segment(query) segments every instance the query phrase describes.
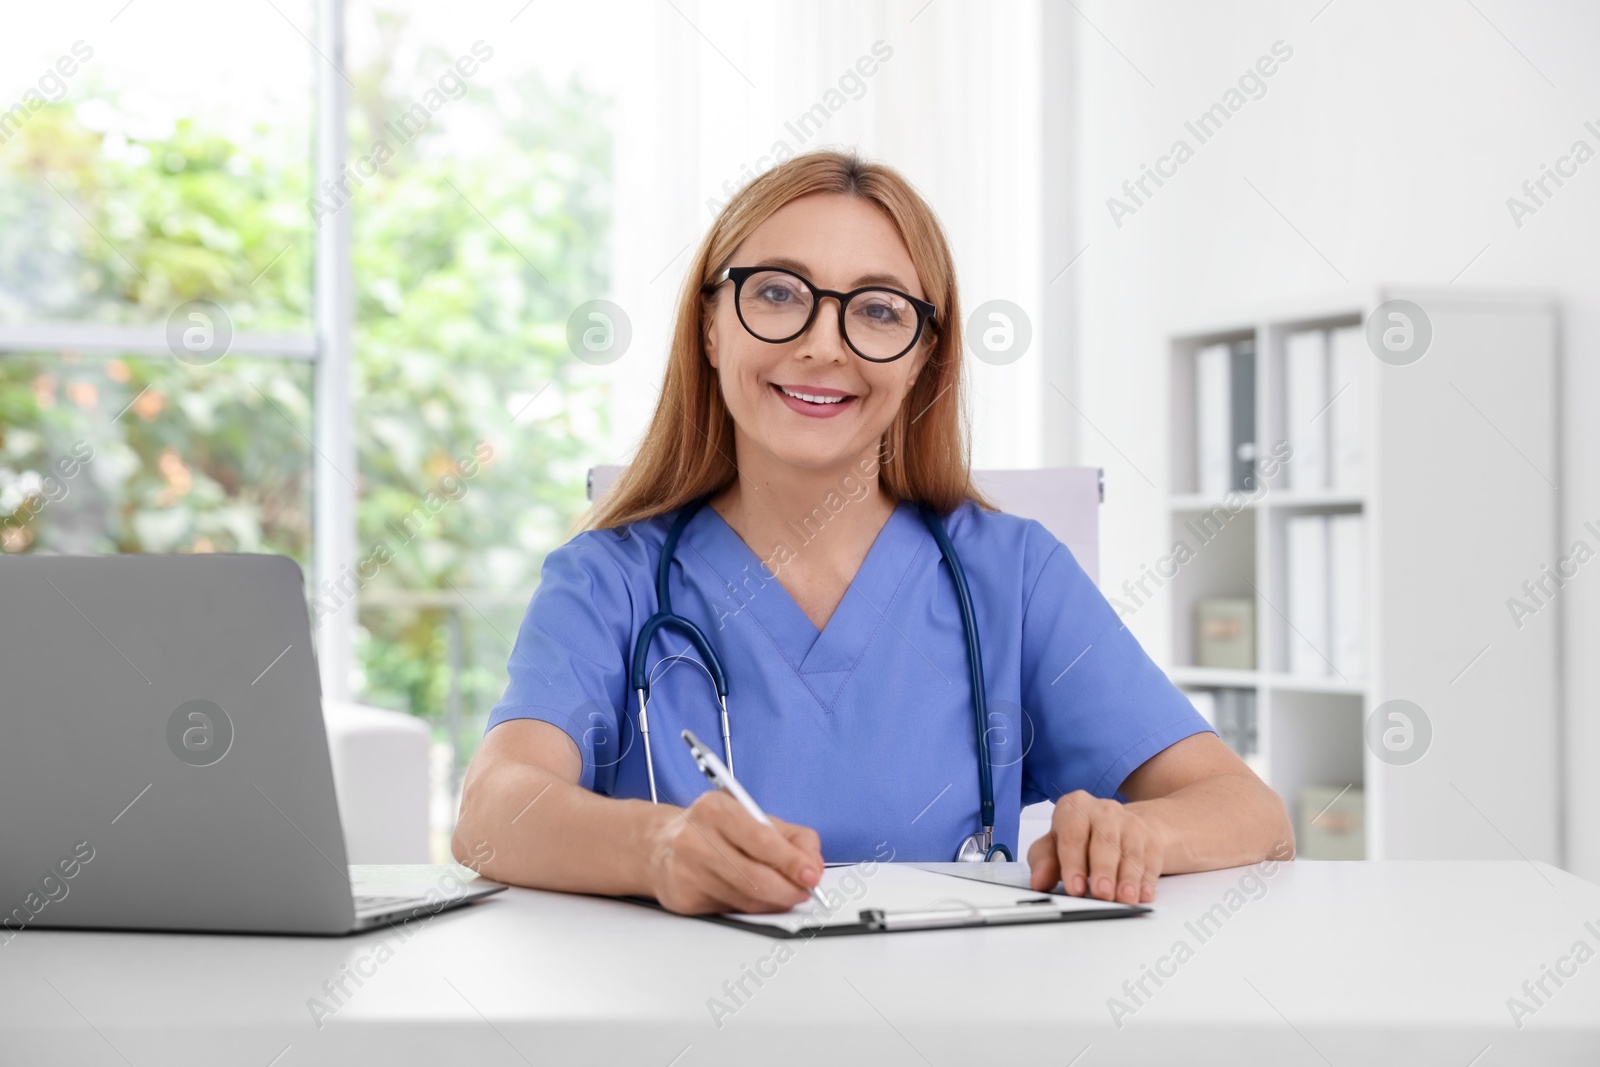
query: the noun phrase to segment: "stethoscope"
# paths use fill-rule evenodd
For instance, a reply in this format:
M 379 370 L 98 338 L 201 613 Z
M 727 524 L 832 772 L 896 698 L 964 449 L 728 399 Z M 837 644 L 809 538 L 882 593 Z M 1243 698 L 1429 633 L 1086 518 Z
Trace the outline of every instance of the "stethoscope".
M 727 707 L 727 682 L 721 663 L 702 631 L 690 620 L 673 612 L 668 585 L 669 568 L 684 528 L 708 499 L 707 495 L 685 506 L 670 527 L 658 563 L 656 586 L 659 610 L 644 623 L 636 639 L 631 664 L 631 682 L 639 701 L 638 725 L 643 744 L 652 802 L 659 802 L 649 741 L 648 710 L 651 677 L 646 668 L 649 644 L 658 630 L 674 626 L 687 637 L 696 650 L 718 696 L 724 761 L 731 774 L 734 765 Z M 955 860 L 977 862 L 1014 859 L 1008 847 L 993 841 L 995 807 L 987 730 L 985 689 L 976 623 L 964 570 L 941 520 L 928 506 L 918 504 L 919 513 L 937 543 L 953 577 L 962 618 L 977 736 L 981 831 L 968 835 L 957 849 Z

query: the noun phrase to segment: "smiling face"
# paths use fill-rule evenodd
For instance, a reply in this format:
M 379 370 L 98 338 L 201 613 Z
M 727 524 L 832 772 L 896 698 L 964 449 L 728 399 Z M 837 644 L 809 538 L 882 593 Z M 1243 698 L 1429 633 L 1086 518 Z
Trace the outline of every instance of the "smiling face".
M 927 328 L 912 351 L 890 363 L 873 363 L 856 355 L 840 333 L 837 301 L 825 296 L 810 327 L 796 339 L 776 344 L 757 339 L 742 325 L 734 301 L 734 283 L 722 283 L 707 317 L 706 354 L 719 376 L 722 394 L 735 423 L 739 463 L 765 460 L 811 472 L 827 472 L 849 464 L 876 448 L 925 362 L 933 331 Z M 784 266 L 804 276 L 819 288 L 846 292 L 869 285 L 883 285 L 926 300 L 908 249 L 890 219 L 869 200 L 835 193 L 817 193 L 791 201 L 754 229 L 729 260 L 733 266 Z M 775 305 L 803 293 L 803 285 L 758 294 L 754 277 L 746 282 L 745 302 L 760 298 Z M 894 310 L 869 306 L 862 313 L 876 320 Z

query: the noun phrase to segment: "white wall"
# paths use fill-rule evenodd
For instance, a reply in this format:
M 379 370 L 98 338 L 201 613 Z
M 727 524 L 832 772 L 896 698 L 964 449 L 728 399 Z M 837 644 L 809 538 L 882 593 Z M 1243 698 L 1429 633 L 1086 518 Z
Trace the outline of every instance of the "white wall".
M 1561 540 L 1597 542 L 1582 523 L 1600 520 L 1600 363 L 1595 357 L 1600 338 L 1600 157 L 1590 160 L 1518 228 L 1505 203 L 1581 138 L 1600 151 L 1600 72 L 1592 58 L 1600 33 L 1600 5 L 1575 0 L 1518 4 L 1500 0 L 1306 0 L 1302 2 L 1121 3 L 1080 0 L 1081 17 L 1070 36 L 1079 93 L 1059 132 L 1076 138 L 1075 246 L 1090 245 L 1073 272 L 1079 405 L 1091 425 L 1074 425 L 1073 458 L 1108 468 L 1108 491 L 1103 516 L 1103 585 L 1113 586 L 1164 551 L 1161 492 L 1167 484 L 1160 363 L 1169 326 L 1293 296 L 1382 281 L 1550 288 L 1560 293 L 1563 314 Z M 1562 590 L 1567 718 L 1567 867 L 1588 878 L 1600 874 L 1600 672 L 1600 564 L 1597 560 Z M 1196 143 L 1182 126 L 1212 104 L 1280 39 L 1294 51 L 1250 101 L 1133 215 L 1115 225 L 1105 202 L 1181 137 Z M 1129 624 L 1152 651 L 1165 656 L 1169 627 L 1164 603 L 1134 616 Z M 1555 560 L 1528 560 L 1528 575 Z

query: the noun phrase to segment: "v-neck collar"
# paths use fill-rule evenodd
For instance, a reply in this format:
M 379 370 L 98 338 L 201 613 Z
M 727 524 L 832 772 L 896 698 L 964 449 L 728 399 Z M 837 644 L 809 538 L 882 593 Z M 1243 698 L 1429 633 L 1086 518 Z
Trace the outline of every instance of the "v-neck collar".
M 724 583 L 739 589 L 739 596 L 794 669 L 803 674 L 850 671 L 880 627 L 886 626 L 891 604 L 915 557 L 931 540 L 913 503 L 901 500 L 881 528 L 844 595 L 821 632 L 763 561 L 713 508 L 706 504 L 685 530 L 684 542 L 697 547 L 703 560 Z M 805 553 L 802 531 L 784 542 L 794 556 Z M 776 573 L 782 573 L 781 558 L 793 558 L 784 553 L 774 558 Z M 811 537 L 827 536 L 825 526 Z

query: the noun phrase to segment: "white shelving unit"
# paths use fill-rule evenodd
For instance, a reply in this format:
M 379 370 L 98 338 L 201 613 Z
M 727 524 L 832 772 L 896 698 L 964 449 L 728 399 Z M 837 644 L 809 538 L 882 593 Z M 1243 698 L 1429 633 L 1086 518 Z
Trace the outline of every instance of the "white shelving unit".
M 1367 858 L 1530 858 L 1559 862 L 1560 731 L 1558 609 L 1541 611 L 1517 629 L 1505 602 L 1560 557 L 1558 538 L 1557 304 L 1550 294 L 1475 292 L 1382 286 L 1191 325 L 1170 335 L 1168 394 L 1170 441 L 1169 533 L 1196 551 L 1171 579 L 1172 679 L 1186 689 L 1244 688 L 1257 694 L 1258 754 L 1250 761 L 1287 803 L 1299 826 L 1298 796 L 1305 785 L 1363 786 Z M 1425 356 L 1405 366 L 1362 358 L 1349 395 L 1362 407 L 1363 478 L 1360 492 L 1290 491 L 1281 471 L 1257 498 L 1233 512 L 1224 499 L 1196 492 L 1195 352 L 1217 342 L 1254 340 L 1258 455 L 1285 439 L 1284 339 L 1295 330 L 1363 325 L 1380 303 L 1408 299 L 1425 311 L 1434 335 Z M 1366 553 L 1364 677 L 1298 677 L 1288 672 L 1284 523 L 1294 514 L 1362 514 Z M 1255 598 L 1257 670 L 1195 667 L 1196 602 L 1218 596 Z M 1366 719 L 1392 698 L 1412 701 L 1428 715 L 1433 738 L 1422 758 L 1402 766 L 1381 759 L 1365 741 Z M 1216 533 L 1201 545 L 1191 524 L 1208 513 Z

